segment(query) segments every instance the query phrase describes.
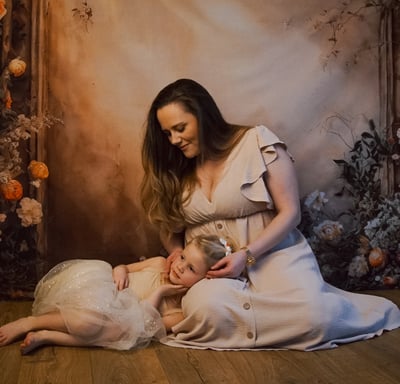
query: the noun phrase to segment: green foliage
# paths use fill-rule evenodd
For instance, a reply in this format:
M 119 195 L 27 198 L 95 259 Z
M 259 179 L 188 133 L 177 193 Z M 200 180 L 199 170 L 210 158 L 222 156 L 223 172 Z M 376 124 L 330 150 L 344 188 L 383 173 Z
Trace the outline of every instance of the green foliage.
M 390 152 L 387 143 L 382 141 L 376 130 L 374 122 L 370 120 L 369 124 L 371 132 L 362 132 L 360 140 L 356 141 L 353 148 L 350 152 L 350 160 L 334 160 L 334 162 L 342 167 L 342 176 L 349 188 L 349 190 L 355 198 L 361 198 L 366 195 L 370 195 L 371 199 L 377 198 L 380 194 L 381 188 L 380 178 L 378 176 L 378 172 L 382 165 L 382 161 Z

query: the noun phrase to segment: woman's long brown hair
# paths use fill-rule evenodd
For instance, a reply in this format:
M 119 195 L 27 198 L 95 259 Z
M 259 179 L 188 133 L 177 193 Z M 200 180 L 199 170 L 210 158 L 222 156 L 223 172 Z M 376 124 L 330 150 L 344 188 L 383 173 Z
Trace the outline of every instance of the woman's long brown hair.
M 240 139 L 245 131 L 246 127 L 235 126 L 226 122 L 213 98 L 205 88 L 195 81 L 188 79 L 180 79 L 168 85 L 161 90 L 154 100 L 148 112 L 145 135 L 142 147 L 142 162 L 144 169 L 144 176 L 141 186 L 141 202 L 151 222 L 168 232 L 181 232 L 184 228 L 184 218 L 182 206 L 191 193 L 196 182 L 196 164 L 208 158 L 222 158 L 226 156 Z M 163 133 L 157 118 L 157 110 L 171 103 L 179 103 L 185 111 L 194 115 L 198 123 L 200 157 L 189 159 L 185 157 L 180 149 L 170 143 L 167 136 Z

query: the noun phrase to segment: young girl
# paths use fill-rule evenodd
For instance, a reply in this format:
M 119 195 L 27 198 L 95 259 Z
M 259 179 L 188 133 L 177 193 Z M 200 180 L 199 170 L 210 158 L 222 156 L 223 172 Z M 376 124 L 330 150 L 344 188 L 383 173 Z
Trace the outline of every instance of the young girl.
M 181 307 L 181 299 L 186 290 L 204 277 L 211 266 L 218 260 L 229 254 L 231 250 L 226 241 L 215 236 L 199 236 L 189 242 L 178 257 L 169 265 L 164 257 L 155 257 L 127 265 L 120 265 L 113 268 L 107 263 L 100 260 L 71 260 L 60 263 L 47 273 L 37 284 L 31 316 L 19 319 L 0 327 L 0 346 L 6 345 L 26 334 L 20 350 L 25 354 L 42 345 L 47 344 L 70 346 L 99 346 L 122 350 L 145 346 L 154 338 L 159 339 L 176 324 L 183 319 Z

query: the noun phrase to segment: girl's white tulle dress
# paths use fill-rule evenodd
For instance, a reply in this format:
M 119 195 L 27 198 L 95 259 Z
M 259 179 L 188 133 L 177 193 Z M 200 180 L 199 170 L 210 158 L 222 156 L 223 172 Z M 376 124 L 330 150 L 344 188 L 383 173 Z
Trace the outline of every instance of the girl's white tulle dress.
M 112 268 L 110 264 L 100 260 L 86 260 L 81 259 L 62 262 L 50 270 L 39 282 L 35 290 L 32 314 L 37 315 L 59 310 L 68 328 L 68 332 L 82 339 L 82 344 L 122 350 L 147 346 L 153 338 L 158 339 L 165 336 L 165 330 L 161 318 L 160 313 L 145 300 L 142 300 L 146 292 L 150 292 L 152 288 L 149 284 L 155 281 L 160 281 L 158 272 L 146 271 L 147 276 L 150 272 L 156 278 L 150 278 L 139 279 L 142 293 L 135 292 L 135 285 L 133 280 L 142 273 L 140 271 L 130 275 L 131 286 L 121 291 L 117 290 L 112 277 Z M 143 287 L 143 283 L 147 283 L 148 287 Z

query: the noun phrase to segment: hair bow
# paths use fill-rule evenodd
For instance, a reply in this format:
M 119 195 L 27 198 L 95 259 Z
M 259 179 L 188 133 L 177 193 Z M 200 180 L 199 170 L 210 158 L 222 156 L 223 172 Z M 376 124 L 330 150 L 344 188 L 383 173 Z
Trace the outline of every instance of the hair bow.
M 223 245 L 226 250 L 225 255 L 226 256 L 227 256 L 232 253 L 232 249 L 231 247 L 225 239 L 221 238 L 219 238 L 220 243 Z

